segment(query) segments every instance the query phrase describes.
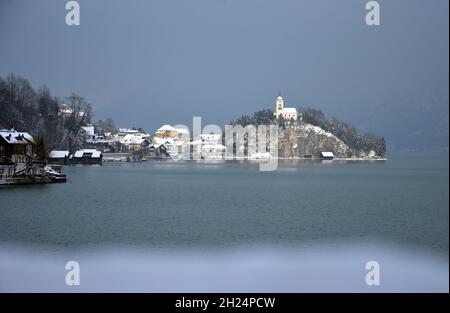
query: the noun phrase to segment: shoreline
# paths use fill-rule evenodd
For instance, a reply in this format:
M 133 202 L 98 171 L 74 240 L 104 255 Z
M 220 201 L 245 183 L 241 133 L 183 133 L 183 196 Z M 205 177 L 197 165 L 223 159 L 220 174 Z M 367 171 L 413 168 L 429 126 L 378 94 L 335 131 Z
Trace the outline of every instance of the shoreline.
M 258 161 L 267 162 L 271 160 L 281 160 L 314 161 L 388 161 L 388 158 L 384 157 L 364 158 L 366 157 L 355 157 L 345 158 L 335 157 L 329 160 L 318 157 L 314 158 L 294 157 L 279 157 L 275 158 L 269 157 L 239 157 L 235 156 L 231 157 L 221 156 L 213 157 L 215 156 L 210 156 L 206 158 L 197 159 L 195 160 L 191 158 L 144 158 L 143 162 L 148 161 L 156 160 L 161 161 Z M 131 160 L 133 155 L 130 153 L 103 153 L 103 163 L 114 163 L 119 162 L 134 163 L 138 163 L 143 161 L 135 161 Z

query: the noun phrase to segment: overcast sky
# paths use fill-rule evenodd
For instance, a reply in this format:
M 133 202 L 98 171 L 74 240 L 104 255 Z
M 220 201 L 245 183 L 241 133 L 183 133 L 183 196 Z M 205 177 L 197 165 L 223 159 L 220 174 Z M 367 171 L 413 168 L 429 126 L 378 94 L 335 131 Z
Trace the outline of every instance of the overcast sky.
M 75 92 L 85 97 L 94 107 L 96 119 L 113 118 L 120 127 L 142 127 L 151 132 L 164 123 L 191 125 L 193 115 L 202 116 L 203 122 L 223 125 L 239 115 L 274 106 L 274 100 L 280 89 L 284 97 L 286 106 L 321 108 L 329 117 L 333 116 L 357 126 L 362 131 L 369 131 L 385 136 L 390 148 L 448 146 L 449 120 L 449 32 L 449 0 L 381 0 L 381 26 L 371 28 L 365 24 L 365 1 L 361 0 L 125 0 L 80 0 L 81 26 L 65 25 L 65 0 L 0 0 L 0 76 L 5 77 L 10 71 L 29 79 L 35 87 L 46 84 L 55 95 L 63 97 Z

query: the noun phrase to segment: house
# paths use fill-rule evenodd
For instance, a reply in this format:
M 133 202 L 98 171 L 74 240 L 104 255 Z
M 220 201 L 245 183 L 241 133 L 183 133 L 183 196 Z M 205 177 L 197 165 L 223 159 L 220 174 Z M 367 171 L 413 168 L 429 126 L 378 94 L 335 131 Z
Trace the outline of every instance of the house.
M 74 110 L 69 106 L 65 104 L 61 104 L 60 108 L 59 113 L 64 119 L 71 117 L 74 112 Z M 78 111 L 78 117 L 81 118 L 85 115 L 85 112 L 83 111 Z
M 69 159 L 69 155 L 70 155 L 69 151 L 58 150 L 54 150 L 52 151 L 51 151 L 48 158 L 48 162 L 51 164 L 62 164 L 64 165 L 68 163 Z
M 156 130 L 153 140 L 154 144 L 164 145 L 170 155 L 174 159 L 189 159 L 190 153 L 190 147 L 189 143 L 190 139 L 190 134 L 189 129 L 182 126 L 178 127 L 174 127 L 168 124 L 165 124 Z
M 169 152 L 173 158 L 180 159 L 189 159 L 190 157 L 190 145 L 188 140 L 175 140 L 174 144 L 172 145 L 170 150 L 169 151 Z
M 156 135 L 153 139 L 153 143 L 161 145 L 163 145 L 167 148 L 170 149 L 171 146 L 175 144 L 175 140 L 172 138 L 164 138 L 156 137 Z
M 130 151 L 137 152 L 135 151 L 145 150 L 150 144 L 149 134 L 143 134 L 139 133 L 135 134 L 133 133 L 129 133 L 131 134 L 127 134 L 119 139 L 119 142 L 125 146 L 129 148 L 127 149 Z
M 91 139 L 95 139 L 95 132 L 93 124 L 88 126 L 82 126 L 81 128 L 81 132 L 82 130 L 85 139 L 87 140 Z
M 191 142 L 193 149 L 193 153 L 198 156 L 199 156 L 203 159 L 219 159 L 223 158 L 226 148 L 222 143 L 222 134 L 209 133 L 211 134 L 200 134 L 196 139 Z
M 165 159 L 170 158 L 170 156 L 168 152 L 166 147 L 162 144 L 151 144 L 148 148 L 148 157 L 154 159 Z
M 176 129 L 170 125 L 166 124 L 159 128 L 158 128 L 156 132 L 155 133 L 155 137 L 162 138 L 176 138 L 178 135 L 178 133 Z
M 155 135 L 155 137 L 162 138 L 172 138 L 177 139 L 175 138 L 189 140 L 190 138 L 190 134 L 189 129 L 182 127 L 173 127 L 169 124 L 165 124 L 156 130 Z
M 321 152 L 320 157 L 323 160 L 332 160 L 334 159 L 334 155 L 333 152 Z
M 163 145 L 165 148 L 167 153 L 174 159 L 185 158 L 189 158 L 190 149 L 189 142 L 187 139 L 174 138 L 167 137 L 163 138 L 157 137 L 155 136 L 153 139 L 153 143 L 159 145 Z
M 102 164 L 103 156 L 101 152 L 95 149 L 83 149 L 75 152 L 75 153 L 71 158 L 71 163 L 76 164 Z
M 41 158 L 44 153 L 44 146 L 41 144 L 36 144 L 32 136 L 25 132 L 19 132 L 12 129 L 4 129 L 0 131 L 0 185 L 29 184 L 41 184 L 61 182 L 66 182 L 65 174 L 57 173 L 48 166 L 45 166 L 45 162 Z
M 119 128 L 119 130 L 118 135 L 120 136 L 124 136 L 128 134 L 138 134 L 139 132 L 139 130 L 126 128 Z
M 190 134 L 189 130 L 185 128 L 177 127 L 178 128 L 174 128 L 177 133 L 177 138 L 182 139 L 189 140 L 190 138 Z
M 19 132 L 13 129 L 0 129 L 0 185 L 7 184 L 10 179 L 14 179 L 15 176 L 21 174 L 33 175 L 38 172 L 39 168 L 33 165 L 33 161 L 36 149 L 36 145 L 31 135 L 25 132 Z
M 0 163 L 7 163 L 24 164 L 28 162 L 33 155 L 36 145 L 34 141 L 32 136 L 25 132 L 19 132 L 13 129 L 2 129 L 0 132 Z
M 281 117 L 285 118 L 284 119 L 289 121 L 292 120 L 296 121 L 298 119 L 299 115 L 299 114 L 295 108 L 284 107 L 284 100 L 280 93 L 279 95 L 276 99 L 275 110 L 274 116 L 278 119 Z

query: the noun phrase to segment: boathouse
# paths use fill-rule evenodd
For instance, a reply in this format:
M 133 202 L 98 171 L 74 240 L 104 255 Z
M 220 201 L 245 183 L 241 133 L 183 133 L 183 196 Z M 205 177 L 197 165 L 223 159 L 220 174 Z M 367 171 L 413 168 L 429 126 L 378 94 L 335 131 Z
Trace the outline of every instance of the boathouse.
M 333 152 L 321 152 L 320 157 L 323 160 L 332 160 L 334 159 L 334 155 Z
M 57 164 L 66 165 L 69 161 L 69 155 L 70 155 L 69 151 L 59 150 L 55 150 L 51 151 L 48 158 L 48 162 L 51 164 Z

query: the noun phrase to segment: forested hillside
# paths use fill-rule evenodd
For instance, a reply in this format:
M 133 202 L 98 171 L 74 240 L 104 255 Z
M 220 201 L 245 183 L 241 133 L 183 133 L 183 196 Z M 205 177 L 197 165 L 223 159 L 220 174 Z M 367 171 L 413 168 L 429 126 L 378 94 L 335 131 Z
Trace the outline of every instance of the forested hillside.
M 360 134 L 354 127 L 334 118 L 328 119 L 321 110 L 306 108 L 300 108 L 297 110 L 301 113 L 297 121 L 291 121 L 299 125 L 300 129 L 285 128 L 288 123 L 283 118 L 275 119 L 273 110 L 267 109 L 258 111 L 251 115 L 244 115 L 232 121 L 231 124 L 238 124 L 244 126 L 251 124 L 254 125 L 260 125 L 279 124 L 282 130 L 283 135 L 286 136 L 281 142 L 295 146 L 300 144 L 301 147 L 310 147 L 309 151 L 313 151 L 317 152 L 323 143 L 318 140 L 316 136 L 312 137 L 305 134 L 300 134 L 304 139 L 299 142 L 290 142 L 286 138 L 297 138 L 288 132 L 300 132 L 307 129 L 309 133 L 313 132 L 316 128 L 309 128 L 301 127 L 303 125 L 310 124 L 318 127 L 325 132 L 333 134 L 337 138 L 345 144 L 348 148 L 343 156 L 348 157 L 358 157 L 362 155 L 367 155 L 373 150 L 378 157 L 384 157 L 386 152 L 386 146 L 384 138 L 370 133 Z M 314 138 L 314 145 L 310 142 L 304 142 L 310 140 L 309 138 Z
M 14 128 L 20 131 L 26 131 L 33 135 L 43 138 L 45 143 L 48 148 L 66 149 L 71 150 L 81 147 L 83 139 L 81 128 L 91 123 L 93 113 L 91 105 L 82 97 L 76 94 L 72 94 L 64 99 L 60 99 L 52 95 L 49 89 L 45 85 L 35 90 L 31 85 L 28 80 L 10 73 L 6 78 L 0 78 L 0 128 Z M 98 122 L 99 127 L 114 127 L 113 123 L 110 119 L 107 123 Z M 61 108 L 62 103 L 65 109 L 62 115 Z

